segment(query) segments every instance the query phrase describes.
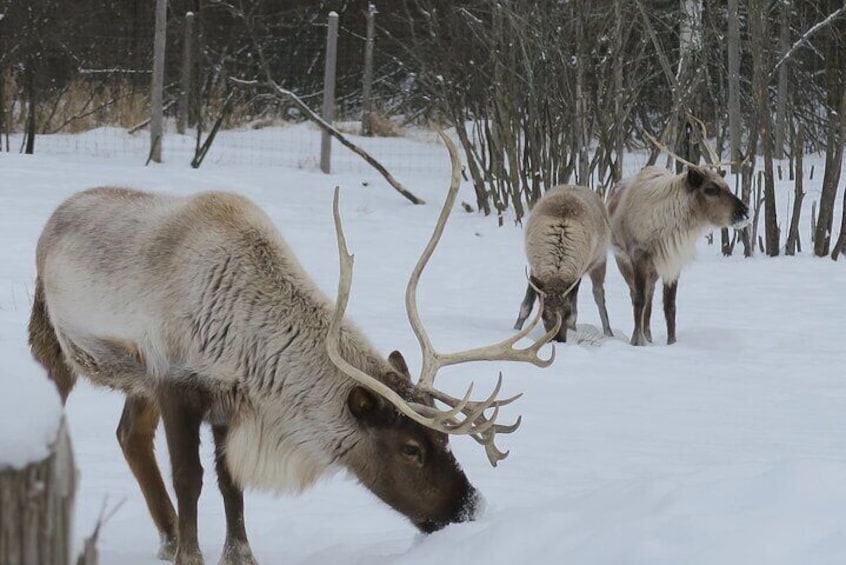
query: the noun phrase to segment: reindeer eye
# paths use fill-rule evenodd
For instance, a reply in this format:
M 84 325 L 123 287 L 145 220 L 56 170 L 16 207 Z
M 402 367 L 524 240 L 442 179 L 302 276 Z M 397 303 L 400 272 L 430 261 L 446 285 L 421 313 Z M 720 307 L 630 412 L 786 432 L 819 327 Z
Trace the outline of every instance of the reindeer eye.
M 716 196 L 719 192 L 719 191 L 716 187 L 712 186 L 708 186 L 704 188 L 704 190 L 705 194 L 711 196 Z
M 408 457 L 415 458 L 419 458 L 421 454 L 421 450 L 419 446 L 415 444 L 411 443 L 407 443 L 402 446 L 401 451 L 402 454 Z

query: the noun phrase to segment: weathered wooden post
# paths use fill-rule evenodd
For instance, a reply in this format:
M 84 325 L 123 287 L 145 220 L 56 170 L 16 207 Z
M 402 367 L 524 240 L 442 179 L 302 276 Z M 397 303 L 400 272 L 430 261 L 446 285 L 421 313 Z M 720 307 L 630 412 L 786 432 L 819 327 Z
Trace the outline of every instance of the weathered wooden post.
M 65 565 L 71 562 L 74 506 L 77 479 L 71 445 L 58 395 L 41 367 L 32 362 L 30 368 L 19 372 L 17 367 L 8 369 L 9 374 L 4 376 L 4 396 L 0 401 L 0 481 L 0 565 Z M 20 351 L 9 352 L 9 358 L 28 356 L 23 346 Z
M 192 68 L 194 13 L 187 12 L 185 18 L 185 29 L 182 58 L 181 78 L 180 87 L 180 94 L 177 112 L 177 132 L 184 135 L 188 121 L 189 103 L 189 99 L 191 88 L 191 80 Z
M 373 60 L 373 52 L 375 37 L 375 15 L 377 12 L 375 4 L 369 3 L 367 14 L 367 31 L 365 48 L 364 71 L 362 91 L 362 114 L 361 131 L 362 135 L 368 136 L 372 135 L 371 126 L 372 100 Z
M 332 10 L 328 17 L 328 25 L 324 79 L 324 89 L 322 117 L 326 122 L 331 124 L 334 118 L 336 65 L 337 59 L 338 14 Z M 320 167 L 323 172 L 327 174 L 331 173 L 331 136 L 325 129 L 322 133 Z
M 162 162 L 162 154 L 161 147 L 163 139 L 163 95 L 166 31 L 166 15 L 167 0 L 156 0 L 156 14 L 154 44 L 154 56 L 152 76 L 151 113 L 150 131 L 151 135 L 150 160 L 158 163 Z

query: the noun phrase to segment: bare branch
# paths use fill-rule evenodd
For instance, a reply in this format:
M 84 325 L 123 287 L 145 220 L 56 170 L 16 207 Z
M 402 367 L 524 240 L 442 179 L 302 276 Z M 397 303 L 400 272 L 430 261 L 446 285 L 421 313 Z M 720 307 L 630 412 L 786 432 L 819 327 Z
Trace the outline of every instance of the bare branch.
M 808 42 L 813 35 L 830 25 L 846 12 L 846 3 L 824 19 L 810 27 L 801 37 L 797 39 L 786 53 L 781 57 L 768 74 L 767 83 L 774 77 L 779 68 L 791 58 L 799 48 Z

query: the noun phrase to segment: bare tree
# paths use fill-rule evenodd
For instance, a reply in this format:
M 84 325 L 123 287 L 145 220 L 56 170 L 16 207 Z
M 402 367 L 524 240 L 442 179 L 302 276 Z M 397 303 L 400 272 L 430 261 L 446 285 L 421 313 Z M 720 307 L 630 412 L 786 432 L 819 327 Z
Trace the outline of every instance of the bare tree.
M 827 96 L 827 120 L 825 169 L 819 204 L 819 213 L 817 219 L 814 242 L 814 254 L 821 257 L 829 254 L 833 223 L 834 204 L 841 174 L 844 141 L 846 141 L 846 91 L 846 73 L 843 68 L 846 58 L 843 54 L 844 44 L 843 26 L 841 21 L 841 25 L 833 24 L 826 29 L 824 53 L 826 72 Z M 833 9 L 841 0 L 826 0 L 826 6 Z
M 754 68 L 753 85 L 756 102 L 756 120 L 764 161 L 764 187 L 763 191 L 766 252 L 769 256 L 777 256 L 779 252 L 779 231 L 777 220 L 773 165 L 773 151 L 771 133 L 771 118 L 770 118 L 766 48 L 768 35 L 767 0 L 749 0 L 750 44 Z

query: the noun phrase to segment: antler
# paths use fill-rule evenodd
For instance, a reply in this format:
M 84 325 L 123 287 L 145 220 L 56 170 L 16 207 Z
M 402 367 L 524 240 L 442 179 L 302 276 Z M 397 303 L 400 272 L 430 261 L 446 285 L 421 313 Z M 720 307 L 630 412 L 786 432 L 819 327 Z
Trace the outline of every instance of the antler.
M 494 441 L 497 433 L 511 433 L 519 427 L 521 419 L 508 426 L 496 423 L 500 408 L 518 399 L 520 395 L 498 400 L 502 384 L 501 372 L 493 391 L 485 400 L 470 401 L 474 386 L 472 382 L 463 397 L 459 399 L 433 388 L 434 379 L 439 369 L 445 366 L 471 361 L 490 360 L 526 361 L 540 367 L 550 366 L 555 356 L 554 348 L 548 360 L 539 357 L 539 350 L 557 334 L 561 323 L 545 334 L 535 343 L 523 348 L 515 347 L 518 341 L 527 336 L 539 322 L 543 311 L 543 294 L 539 292 L 539 309 L 532 321 L 525 329 L 509 338 L 493 345 L 449 354 L 440 354 L 433 347 L 421 322 L 416 303 L 416 291 L 420 276 L 439 241 L 458 192 L 460 177 L 460 162 L 456 148 L 449 138 L 439 133 L 450 154 L 452 169 L 452 179 L 447 197 L 433 233 L 410 277 L 406 292 L 406 307 L 412 328 L 420 343 L 423 355 L 423 366 L 416 386 L 417 390 L 448 406 L 446 410 L 405 399 L 381 381 L 349 364 L 340 354 L 340 339 L 341 325 L 349 297 L 354 259 L 347 249 L 339 211 L 339 188 L 334 191 L 333 209 L 340 260 L 340 273 L 337 301 L 327 338 L 327 351 L 334 364 L 347 375 L 393 404 L 401 413 L 420 424 L 440 432 L 459 435 L 468 435 L 484 446 L 489 460 L 494 467 L 509 454 L 496 448 Z M 484 414 L 492 408 L 490 416 Z
M 699 130 L 699 139 L 700 143 L 708 153 L 705 157 L 707 166 L 717 168 L 727 165 L 733 165 L 737 163 L 733 161 L 721 161 L 715 151 L 707 142 L 707 128 L 703 121 L 688 112 L 687 117 L 694 122 L 695 122 Z M 665 152 L 678 161 L 692 167 L 697 165 L 681 157 L 671 150 L 649 133 L 644 131 L 644 135 L 660 150 Z

